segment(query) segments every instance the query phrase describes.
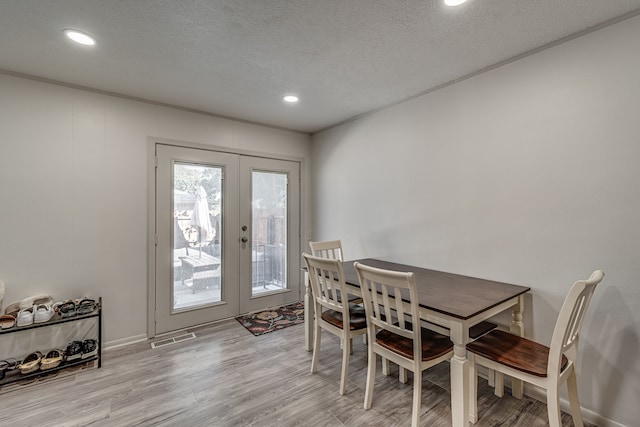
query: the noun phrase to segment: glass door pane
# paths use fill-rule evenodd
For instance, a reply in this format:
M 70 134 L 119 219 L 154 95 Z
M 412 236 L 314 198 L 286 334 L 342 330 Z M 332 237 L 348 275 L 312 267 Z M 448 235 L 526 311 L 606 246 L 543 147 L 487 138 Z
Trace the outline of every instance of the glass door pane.
M 287 288 L 287 174 L 275 172 L 252 171 L 252 296 L 258 295 Z
M 153 310 L 150 320 L 154 325 L 152 334 L 160 334 L 234 316 L 239 312 L 239 237 L 238 230 L 239 156 L 234 154 L 160 144 L 156 144 L 155 214 L 155 251 L 150 259 L 154 266 L 154 288 L 150 292 L 153 298 L 149 305 Z
M 173 235 L 173 307 L 174 311 L 221 302 L 221 243 L 222 218 L 221 214 L 222 198 L 222 168 L 196 164 L 175 162 L 173 173 L 173 216 L 174 220 Z
M 239 273 L 240 281 L 240 312 L 245 313 L 300 301 L 300 284 L 301 280 L 300 261 L 300 164 L 294 161 L 246 156 L 241 156 L 240 161 L 240 200 L 239 207 L 240 249 L 239 253 L 240 265 Z

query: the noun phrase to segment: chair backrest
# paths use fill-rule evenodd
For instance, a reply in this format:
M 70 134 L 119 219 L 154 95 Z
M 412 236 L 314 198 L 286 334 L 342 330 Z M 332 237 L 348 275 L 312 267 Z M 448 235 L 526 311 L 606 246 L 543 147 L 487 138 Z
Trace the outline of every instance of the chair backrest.
M 366 313 L 368 326 L 373 334 L 376 329 L 384 329 L 396 334 L 413 340 L 414 350 L 414 360 L 418 362 L 421 360 L 421 343 L 420 322 L 416 282 L 414 273 L 409 273 L 386 270 L 372 267 L 356 262 L 354 265 L 358 275 Z M 405 302 L 409 303 L 408 311 L 405 306 Z
M 567 295 L 560 311 L 553 334 L 551 342 L 547 372 L 549 378 L 557 377 L 560 373 L 561 367 L 561 360 L 563 353 L 572 363 L 576 364 L 579 337 L 585 314 L 591 300 L 596 285 L 602 281 L 604 274 L 601 270 L 596 270 L 591 275 L 589 279 L 576 281 L 572 286 Z
M 304 253 L 302 255 L 306 264 L 314 298 L 318 304 L 325 308 L 343 312 L 343 322 L 345 322 L 345 330 L 348 330 L 348 320 L 349 322 L 348 309 L 347 292 L 342 262 L 337 259 L 329 259 L 315 256 Z
M 333 241 L 308 242 L 313 256 L 324 258 L 333 259 L 337 259 L 344 262 L 343 254 L 342 245 L 340 240 L 331 240 Z

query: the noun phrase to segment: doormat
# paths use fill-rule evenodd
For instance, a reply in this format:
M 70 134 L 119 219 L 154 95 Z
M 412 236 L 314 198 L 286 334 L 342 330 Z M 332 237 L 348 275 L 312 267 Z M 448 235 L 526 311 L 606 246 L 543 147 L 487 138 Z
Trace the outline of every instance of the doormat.
M 300 324 L 304 322 L 304 302 L 299 302 L 288 305 L 236 317 L 240 324 L 255 336 L 262 335 L 274 331 L 286 328 L 295 325 Z

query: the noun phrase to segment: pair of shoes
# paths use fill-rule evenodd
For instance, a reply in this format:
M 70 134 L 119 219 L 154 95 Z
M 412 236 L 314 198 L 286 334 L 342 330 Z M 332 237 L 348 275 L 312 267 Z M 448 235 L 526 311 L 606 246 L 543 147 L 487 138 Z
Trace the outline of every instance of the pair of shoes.
M 4 360 L 0 360 L 0 380 L 4 379 L 6 371 L 15 369 L 18 365 L 18 361 L 15 359 L 11 358 Z
M 34 323 L 42 323 L 48 321 L 54 316 L 55 312 L 50 304 L 37 304 L 34 315 Z
M 0 329 L 7 329 L 12 328 L 16 323 L 16 318 L 10 315 L 0 315 Z
M 42 304 L 50 305 L 53 304 L 53 299 L 50 295 L 44 294 L 32 296 L 23 299 L 19 303 L 20 309 L 24 309 Z
M 76 315 L 76 303 L 70 299 L 63 302 L 59 302 L 53 305 L 53 308 L 55 312 L 59 313 L 62 318 L 66 318 L 71 317 Z
M 93 312 L 97 307 L 97 304 L 95 300 L 88 298 L 85 297 L 78 302 L 76 306 L 76 311 L 78 315 L 88 314 Z
M 84 359 L 92 357 L 97 355 L 98 349 L 98 345 L 97 340 L 93 339 L 86 339 L 82 344 L 82 353 L 81 358 Z
M 26 374 L 37 371 L 39 369 L 40 363 L 42 359 L 42 355 L 39 351 L 35 351 L 26 356 L 22 363 L 18 367 L 22 374 Z
M 42 370 L 46 370 L 54 368 L 60 365 L 65 359 L 65 354 L 63 350 L 57 349 L 53 349 L 48 352 L 45 357 L 41 358 L 40 369 Z
M 82 355 L 82 351 L 83 343 L 82 341 L 73 341 L 67 345 L 65 353 L 67 361 L 73 361 L 79 359 L 81 359 Z
M 32 307 L 21 309 L 18 314 L 16 319 L 17 321 L 17 326 L 20 327 L 27 326 L 33 324 L 34 318 L 35 306 Z

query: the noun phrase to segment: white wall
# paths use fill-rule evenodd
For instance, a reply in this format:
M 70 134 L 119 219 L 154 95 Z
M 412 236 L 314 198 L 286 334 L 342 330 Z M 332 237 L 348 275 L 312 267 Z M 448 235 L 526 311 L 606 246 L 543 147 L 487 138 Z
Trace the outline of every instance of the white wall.
M 51 294 L 58 300 L 86 295 L 104 298 L 104 338 L 106 342 L 123 342 L 134 337 L 146 336 L 147 320 L 148 136 L 303 158 L 306 165 L 309 160 L 309 135 L 242 123 L 4 75 L 0 75 L 0 276 L 7 284 L 4 306 L 28 296 L 43 293 Z M 306 175 L 303 182 L 310 182 Z
M 602 424 L 638 425 L 640 321 L 640 225 L 640 48 L 640 17 L 635 17 L 445 88 L 313 136 L 312 145 L 312 173 L 314 181 L 314 239 L 342 239 L 347 258 L 378 257 L 399 262 L 530 286 L 532 290 L 525 319 L 527 336 L 548 344 L 557 314 L 569 286 L 577 279 L 587 278 L 594 269 L 604 269 L 606 276 L 594 297 L 581 342 L 582 358 L 579 368 L 581 402 L 592 421 Z

